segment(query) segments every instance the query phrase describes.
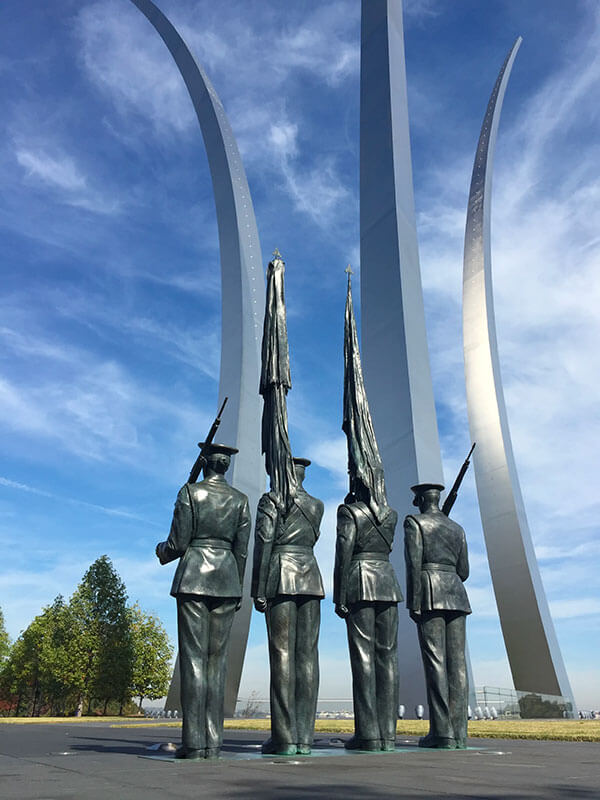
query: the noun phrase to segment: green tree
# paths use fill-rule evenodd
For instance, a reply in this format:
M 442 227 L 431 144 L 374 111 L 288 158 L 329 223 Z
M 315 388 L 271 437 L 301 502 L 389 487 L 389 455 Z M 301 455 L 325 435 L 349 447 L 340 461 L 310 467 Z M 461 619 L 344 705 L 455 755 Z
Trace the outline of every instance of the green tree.
M 7 686 L 16 697 L 16 714 L 23 711 L 33 716 L 40 705 L 41 693 L 40 679 L 41 661 L 40 656 L 44 625 L 41 615 L 36 617 L 18 638 L 12 648 L 9 659 L 5 663 L 3 672 L 6 676 Z
M 104 554 L 89 567 L 71 600 L 71 607 L 78 629 L 83 669 L 82 676 L 82 690 L 80 696 L 80 709 L 84 694 L 87 698 L 89 714 L 94 699 L 101 702 L 104 714 L 111 699 L 119 702 L 121 710 L 128 699 L 132 673 L 133 655 L 128 613 L 126 604 L 127 596 L 125 585 L 115 570 L 109 557 Z
M 45 609 L 41 617 L 43 624 L 39 656 L 40 661 L 39 678 L 45 704 L 49 709 L 51 714 L 65 714 L 74 711 L 82 685 L 82 673 L 84 662 L 78 640 L 79 633 L 70 605 L 66 604 L 63 597 L 59 595 L 50 606 Z
M 0 664 L 9 657 L 11 643 L 10 642 L 10 638 L 6 630 L 4 617 L 1 607 L 0 610 Z
M 15 715 L 18 715 L 24 695 L 26 691 L 28 684 L 23 673 L 23 668 L 24 657 L 23 653 L 24 647 L 23 637 L 19 637 L 12 646 L 9 656 L 2 665 L 2 670 L 0 674 L 0 688 L 4 702 L 4 709 L 9 713 L 15 708 Z
M 143 698 L 156 699 L 165 696 L 168 690 L 171 673 L 171 662 L 173 654 L 173 649 L 163 625 L 157 617 L 146 613 L 136 604 L 128 609 L 130 627 L 133 650 L 133 660 L 132 679 L 130 689 L 130 694 L 139 698 L 139 708 L 141 711 Z
M 80 667 L 74 660 L 73 633 L 69 611 L 62 597 L 58 596 L 52 605 L 46 607 L 30 624 L 17 640 L 2 670 L 1 683 L 6 700 L 16 698 L 16 714 L 22 711 L 33 716 L 38 716 L 48 710 L 65 713 L 68 704 L 72 703 L 74 691 L 74 681 Z
M 530 693 L 523 696 L 519 697 L 518 701 L 521 717 L 523 719 L 562 718 L 566 710 L 571 710 L 566 703 L 562 703 L 558 700 L 554 701 L 545 699 L 534 693 Z
M 99 704 L 104 713 L 132 709 L 131 694 L 139 697 L 140 708 L 144 697 L 155 699 L 167 693 L 173 651 L 161 622 L 156 617 L 143 612 L 137 604 L 128 609 L 126 587 L 107 556 L 103 556 L 90 565 L 68 604 L 60 595 L 36 617 L 11 647 L 7 637 L 3 637 L 3 618 L 0 611 L 0 648 L 5 640 L 7 644 L 0 652 L 0 714 L 10 713 L 31 715 L 81 713 L 86 702 L 88 713 Z

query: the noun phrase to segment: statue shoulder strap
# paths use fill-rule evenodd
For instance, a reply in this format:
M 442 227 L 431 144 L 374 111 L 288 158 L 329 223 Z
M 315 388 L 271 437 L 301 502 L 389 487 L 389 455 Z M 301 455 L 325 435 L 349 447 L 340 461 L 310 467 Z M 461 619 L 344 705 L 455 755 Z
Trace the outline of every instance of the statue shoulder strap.
M 392 548 L 393 532 L 392 533 L 392 537 L 388 538 L 388 537 L 374 519 L 362 506 L 357 504 L 356 507 L 364 516 L 370 523 L 383 540 L 387 547 L 390 552 Z
M 295 497 L 293 502 L 295 507 L 297 508 L 309 524 L 315 536 L 315 544 L 319 536 L 319 530 L 311 518 L 298 501 L 298 497 Z

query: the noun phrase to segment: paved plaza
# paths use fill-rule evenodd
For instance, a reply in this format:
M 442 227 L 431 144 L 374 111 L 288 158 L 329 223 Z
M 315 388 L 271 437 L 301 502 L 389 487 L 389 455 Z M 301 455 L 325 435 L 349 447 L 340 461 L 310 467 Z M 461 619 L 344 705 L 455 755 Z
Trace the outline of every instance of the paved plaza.
M 315 757 L 276 757 L 259 755 L 259 746 L 266 736 L 265 732 L 225 731 L 224 757 L 217 762 L 189 762 L 148 758 L 159 751 L 150 749 L 155 744 L 179 740 L 180 730 L 157 724 L 125 728 L 112 727 L 106 722 L 20 725 L 0 723 L 0 796 L 5 800 L 150 800 L 161 798 L 254 798 L 258 800 L 282 800 L 318 798 L 356 799 L 450 797 L 482 798 L 554 798 L 568 800 L 600 798 L 599 744 L 473 739 L 469 751 L 417 751 L 415 737 L 399 737 L 397 753 L 366 754 L 346 753 L 341 744 L 346 737 L 322 733 L 316 740 Z

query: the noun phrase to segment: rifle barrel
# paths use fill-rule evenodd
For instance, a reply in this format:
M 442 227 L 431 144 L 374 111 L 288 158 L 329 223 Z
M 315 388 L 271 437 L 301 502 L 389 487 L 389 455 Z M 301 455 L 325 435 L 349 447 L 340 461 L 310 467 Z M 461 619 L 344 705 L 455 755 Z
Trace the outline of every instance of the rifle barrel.
M 224 399 L 223 403 L 217 415 L 217 420 L 218 418 L 219 422 L 226 404 L 227 404 L 228 400 L 228 399 L 227 395 Z
M 229 398 L 226 396 L 218 413 L 211 427 L 199 454 L 193 466 L 188 479 L 188 483 L 195 483 L 202 469 L 206 462 L 205 452 L 213 440 L 221 421 L 221 417 Z
M 476 446 L 476 442 L 474 442 L 467 456 L 460 469 L 457 477 L 442 507 L 442 512 L 448 516 L 457 498 L 458 491 L 470 464 L 470 458 Z

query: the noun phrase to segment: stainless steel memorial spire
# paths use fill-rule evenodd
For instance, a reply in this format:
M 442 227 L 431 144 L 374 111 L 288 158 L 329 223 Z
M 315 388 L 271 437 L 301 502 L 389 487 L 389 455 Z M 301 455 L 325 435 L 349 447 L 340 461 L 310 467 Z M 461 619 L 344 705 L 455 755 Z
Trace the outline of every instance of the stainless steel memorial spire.
M 131 0 L 158 32 L 172 55 L 186 85 L 200 125 L 211 173 L 218 224 L 221 266 L 222 320 L 219 398 L 230 397 L 220 432 L 222 439 L 240 450 L 232 460 L 231 483 L 249 497 L 250 507 L 255 508 L 264 488 L 264 471 L 260 447 L 260 398 L 256 392 L 260 374 L 260 338 L 264 309 L 264 282 L 259 238 L 248 184 L 238 148 L 222 104 L 207 76 L 173 25 L 151 0 Z M 225 692 L 225 715 L 233 716 L 240 681 L 252 608 L 249 596 L 250 568 L 246 572 L 243 607 L 235 616 L 231 636 Z M 166 708 L 179 708 L 177 667 Z M 248 553 L 248 562 L 252 562 L 252 552 Z
M 385 472 L 389 503 L 402 517 L 413 508 L 410 486 L 425 482 L 444 483 L 427 343 L 414 205 L 401 0 L 363 0 L 361 22 L 360 141 L 360 261 L 362 358 L 366 388 Z M 400 701 L 412 717 L 416 704 L 426 704 L 425 682 L 415 627 L 407 614 L 401 614 L 399 636 Z M 404 581 L 405 569 L 402 547 L 392 551 L 392 560 L 400 580 Z
M 492 286 L 490 226 L 493 157 L 503 99 L 514 60 L 521 42 L 519 36 L 504 62 L 489 101 L 478 144 L 470 189 L 465 238 L 463 285 L 463 334 L 468 414 L 471 436 L 477 443 L 474 459 L 475 475 L 481 516 L 489 563 L 502 629 L 515 688 L 520 691 L 560 695 L 575 705 L 548 607 L 531 538 L 514 460 L 503 394 L 496 336 Z

